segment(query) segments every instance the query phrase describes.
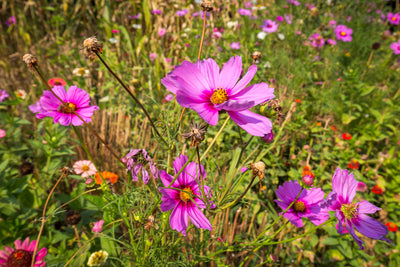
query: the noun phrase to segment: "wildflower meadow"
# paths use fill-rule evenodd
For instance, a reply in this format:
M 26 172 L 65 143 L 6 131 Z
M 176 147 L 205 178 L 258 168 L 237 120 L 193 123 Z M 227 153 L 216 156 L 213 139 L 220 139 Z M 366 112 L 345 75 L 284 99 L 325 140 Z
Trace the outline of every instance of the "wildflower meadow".
M 103 0 L 17 1 L 11 0 L 0 3 L 0 267 L 83 266 L 400 266 L 400 154 L 400 0 L 226 0 L 163 1 L 137 0 Z

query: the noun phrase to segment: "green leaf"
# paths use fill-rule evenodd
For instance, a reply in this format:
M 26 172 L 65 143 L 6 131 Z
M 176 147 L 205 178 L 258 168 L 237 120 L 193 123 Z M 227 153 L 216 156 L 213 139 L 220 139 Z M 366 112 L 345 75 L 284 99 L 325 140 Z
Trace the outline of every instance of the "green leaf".
M 339 243 L 338 239 L 336 238 L 328 237 L 324 239 L 323 239 L 321 243 L 325 245 L 338 245 Z

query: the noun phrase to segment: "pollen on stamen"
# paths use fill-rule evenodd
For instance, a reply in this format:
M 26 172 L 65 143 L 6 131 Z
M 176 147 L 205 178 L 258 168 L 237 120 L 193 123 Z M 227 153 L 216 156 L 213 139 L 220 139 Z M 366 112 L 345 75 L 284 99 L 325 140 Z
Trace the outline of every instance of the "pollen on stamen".
M 183 191 L 180 191 L 180 197 L 182 201 L 187 202 L 189 201 L 191 197 L 190 194 L 193 194 L 193 191 L 189 188 L 184 188 Z
M 228 99 L 228 95 L 226 89 L 221 88 L 217 87 L 219 88 L 214 89 L 214 91 L 210 99 L 213 104 L 221 104 L 227 101 Z

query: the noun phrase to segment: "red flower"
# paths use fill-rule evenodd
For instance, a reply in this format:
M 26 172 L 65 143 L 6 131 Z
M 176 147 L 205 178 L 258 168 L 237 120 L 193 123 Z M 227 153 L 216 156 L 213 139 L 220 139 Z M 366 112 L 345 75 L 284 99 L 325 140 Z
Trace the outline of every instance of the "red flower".
M 51 87 L 54 87 L 56 85 L 65 86 L 67 84 L 65 80 L 61 78 L 53 78 L 49 80 L 48 83 Z
M 301 103 L 302 101 L 299 99 L 295 99 L 296 104 L 297 103 Z
M 303 171 L 310 171 L 310 167 L 308 166 L 304 166 L 303 169 Z
M 377 185 L 376 185 L 372 187 L 372 193 L 380 195 L 383 193 L 383 190 L 381 186 Z
M 308 170 L 306 170 L 302 172 L 302 176 L 308 175 L 312 177 L 313 178 L 314 178 L 314 174 L 310 171 Z
M 348 163 L 348 168 L 353 169 L 357 169 L 359 168 L 359 164 L 357 160 L 354 159 L 349 162 L 351 163 Z
M 337 127 L 334 125 L 332 125 L 330 126 L 331 130 L 336 131 L 337 131 Z
M 342 138 L 345 140 L 351 140 L 352 136 L 348 133 L 343 133 Z
M 392 222 L 389 222 L 385 224 L 388 228 L 388 230 L 392 232 L 396 232 L 398 229 L 397 225 L 396 224 Z

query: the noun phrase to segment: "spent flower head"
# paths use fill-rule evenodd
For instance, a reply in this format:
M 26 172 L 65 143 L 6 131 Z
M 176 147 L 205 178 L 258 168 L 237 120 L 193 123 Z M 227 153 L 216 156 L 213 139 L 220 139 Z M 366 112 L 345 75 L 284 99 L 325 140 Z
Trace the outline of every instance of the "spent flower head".
M 4 250 L 0 250 L 0 266 L 8 267 L 9 266 L 18 266 L 23 267 L 32 265 L 36 267 L 42 267 L 46 266 L 46 261 L 45 263 L 44 258 L 47 254 L 47 249 L 43 248 L 37 252 L 33 263 L 33 255 L 37 241 L 35 240 L 31 241 L 28 236 L 23 242 L 20 240 L 15 240 L 14 244 L 15 248 L 7 247 L 9 246 L 4 246 Z
M 154 179 L 158 179 L 158 171 L 152 158 L 145 149 L 131 149 L 127 155 L 122 158 L 122 161 L 127 164 L 127 169 L 131 171 L 133 181 L 137 181 L 139 173 L 141 172 L 143 181 L 146 185 L 148 182 L 150 177 L 147 168 L 148 167 L 153 175 Z
M 196 146 L 198 146 L 200 142 L 204 141 L 204 137 L 207 132 L 208 124 L 207 124 L 203 122 L 197 124 L 194 120 L 193 122 L 190 126 L 191 131 L 186 133 L 183 133 L 182 135 L 185 139 L 189 139 L 190 138 L 192 142 L 191 143 L 191 147 Z

